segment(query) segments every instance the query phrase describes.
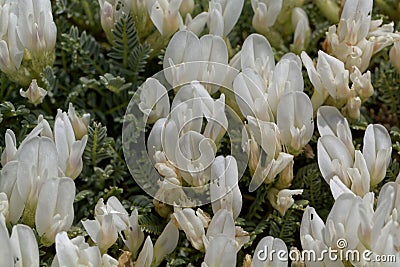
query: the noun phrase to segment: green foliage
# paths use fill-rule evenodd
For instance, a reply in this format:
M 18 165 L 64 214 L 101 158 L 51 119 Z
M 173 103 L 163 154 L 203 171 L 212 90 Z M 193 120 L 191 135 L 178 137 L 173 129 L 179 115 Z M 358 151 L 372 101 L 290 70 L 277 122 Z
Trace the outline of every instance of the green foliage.
M 114 72 L 119 75 L 129 76 L 128 81 L 134 81 L 140 78 L 139 74 L 145 70 L 146 64 L 151 52 L 151 48 L 149 44 L 141 44 L 131 16 L 123 16 L 116 24 L 113 31 L 114 43 L 111 50 L 108 54 L 109 57 L 120 64 L 114 64 L 115 68 Z

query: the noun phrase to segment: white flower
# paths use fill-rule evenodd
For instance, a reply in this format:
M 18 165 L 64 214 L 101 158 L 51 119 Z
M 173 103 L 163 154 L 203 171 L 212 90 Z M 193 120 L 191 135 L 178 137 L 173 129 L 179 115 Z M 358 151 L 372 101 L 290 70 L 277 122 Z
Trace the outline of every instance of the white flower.
M 311 32 L 307 15 L 305 11 L 302 8 L 296 7 L 292 10 L 292 26 L 294 30 L 294 33 L 293 44 L 291 44 L 291 50 L 298 54 L 302 51 L 306 49 L 310 40 Z
M 318 109 L 317 116 L 317 125 L 320 136 L 331 135 L 338 137 L 346 146 L 350 155 L 353 157 L 355 149 L 353 144 L 352 135 L 347 119 L 341 114 L 337 108 L 329 106 L 323 106 Z
M 367 73 L 362 74 L 359 69 L 355 66 L 353 67 L 353 71 L 350 75 L 350 78 L 353 84 L 352 85 L 352 89 L 354 89 L 357 93 L 357 94 L 361 99 L 363 101 L 367 100 L 369 97 L 373 95 L 374 91 L 371 81 L 371 75 L 370 71 L 365 72 Z
M 304 212 L 303 217 L 301 222 L 300 233 L 300 238 L 303 250 L 315 251 L 316 255 L 320 255 L 323 251 L 329 249 L 325 243 L 324 238 L 325 225 L 321 218 L 320 218 L 313 207 L 307 207 Z M 306 257 L 305 262 L 308 266 L 317 267 L 321 265 L 321 262 L 316 262 L 311 260 Z M 333 263 L 329 259 L 329 257 L 325 257 L 322 264 L 325 266 Z M 343 266 L 340 261 L 337 266 Z
M 135 210 L 133 210 L 128 220 L 128 222 L 127 226 L 125 230 L 123 230 L 124 235 L 121 235 L 122 238 L 125 244 L 128 248 L 131 253 L 135 256 L 143 242 L 144 238 L 144 234 L 140 228 L 139 226 L 138 219 L 138 212 L 136 208 Z
M 90 247 L 85 241 L 84 236 L 79 236 L 74 238 L 70 240 L 66 232 L 61 232 L 56 235 L 55 244 L 56 254 L 52 263 L 51 267 L 74 266 L 102 266 L 102 259 L 100 251 L 98 247 L 94 246 Z
M 236 250 L 236 242 L 235 240 L 224 235 L 218 235 L 212 239 L 209 244 L 207 250 L 205 254 L 204 262 L 202 263 L 201 267 L 232 267 L 236 266 L 237 251 Z
M 178 229 L 172 221 L 170 221 L 166 226 L 161 234 L 158 238 L 154 246 L 154 254 L 153 263 L 156 267 L 157 266 L 161 263 L 164 257 L 174 251 L 178 243 L 179 239 L 179 231 Z
M 4 167 L 7 163 L 8 162 L 13 160 L 14 159 L 17 152 L 17 144 L 15 135 L 13 131 L 9 129 L 7 129 L 5 135 L 5 147 L 1 156 L 1 165 Z
M 272 77 L 273 72 L 275 68 L 275 61 L 271 46 L 267 39 L 263 36 L 258 34 L 250 34 L 246 39 L 243 44 L 240 56 L 241 69 L 244 70 L 247 68 L 251 68 L 255 71 L 261 76 L 265 83 L 265 87 L 267 88 L 269 84 Z
M 47 245 L 54 243 L 56 234 L 62 231 L 68 231 L 73 222 L 74 216 L 73 204 L 75 196 L 75 185 L 72 179 L 68 178 L 50 178 L 44 182 L 39 193 L 38 203 L 36 208 L 35 223 L 38 234 L 42 237 L 42 242 Z
M 205 244 L 206 250 L 206 252 L 209 248 L 208 247 L 209 243 L 211 240 L 219 235 L 223 235 L 229 238 L 234 239 L 235 237 L 235 224 L 234 219 L 232 215 L 232 212 L 230 212 L 225 209 L 221 209 L 216 212 L 211 221 L 208 227 L 206 236 L 203 239 Z
M 193 32 L 185 30 L 183 30 L 176 33 L 171 39 L 166 49 L 163 63 L 164 73 L 167 80 L 174 88 L 197 79 L 200 67 L 198 63 L 187 64 L 190 62 L 200 61 L 202 56 L 200 52 L 201 50 L 201 45 L 198 37 Z M 198 51 L 195 54 L 194 51 Z
M 36 79 L 33 79 L 27 91 L 23 91 L 23 89 L 20 89 L 20 93 L 22 97 L 28 98 L 29 102 L 30 102 L 35 105 L 37 105 L 43 102 L 44 97 L 47 95 L 47 91 L 37 85 Z
M 241 112 L 245 117 L 250 116 L 254 117 L 263 121 L 274 121 L 274 116 L 267 100 L 267 95 L 266 93 L 267 89 L 264 82 L 261 77 L 253 70 L 247 67 L 243 72 L 239 73 L 234 80 L 233 84 L 233 88 L 235 93 L 235 98 Z
M 287 255 L 287 249 L 286 245 L 282 240 L 278 238 L 273 238 L 272 236 L 268 236 L 261 239 L 257 245 L 254 253 L 252 262 L 250 267 L 268 267 L 266 266 L 275 267 L 282 267 L 287 266 L 287 262 L 279 258 L 283 255 Z M 270 252 L 273 251 L 279 252 L 276 254 Z M 272 254 L 272 258 L 270 257 Z M 276 256 L 279 255 L 279 257 Z
M 191 31 L 197 35 L 198 36 L 202 33 L 209 19 L 209 13 L 207 12 L 202 12 L 192 19 L 192 16 L 189 14 L 187 14 L 185 20 L 185 27 L 182 27 L 190 31 Z
M 396 38 L 393 46 L 390 50 L 389 56 L 390 58 L 391 63 L 395 66 L 398 71 L 400 70 L 400 38 Z
M 0 191 L 5 192 L 9 200 L 9 216 L 11 223 L 16 223 L 24 212 L 24 223 L 33 226 L 36 207 L 40 190 L 43 183 L 48 179 L 54 177 L 58 177 L 57 163 L 57 155 L 56 148 L 52 140 L 46 137 L 39 137 L 35 136 L 26 141 L 21 144 L 14 160 L 7 163 L 2 170 L 3 179 L 0 180 Z
M 251 182 L 249 186 L 249 191 L 251 192 L 255 190 L 263 183 L 272 183 L 277 175 L 283 171 L 289 166 L 294 166 L 290 163 L 293 161 L 293 155 L 282 152 L 282 146 L 280 140 L 280 135 L 278 127 L 273 123 L 261 121 L 251 117 L 247 117 L 249 124 L 249 130 L 247 134 L 245 132 L 243 135 L 244 140 L 242 146 L 246 152 L 250 154 L 250 163 L 249 165 L 251 173 L 253 174 Z
M 182 0 L 182 2 L 179 10 L 182 16 L 182 17 L 186 17 L 186 15 L 192 13 L 195 5 L 194 0 Z
M 154 251 L 152 242 L 150 236 L 148 236 L 145 241 L 142 249 L 136 261 L 135 267 L 136 266 L 150 267 L 151 265 L 152 264 Z
M 373 0 L 350 0 L 345 2 L 338 26 L 334 25 L 329 28 L 327 34 L 326 50 L 332 55 L 344 62 L 347 69 L 351 70 L 354 65 L 363 73 L 368 68 L 371 57 L 385 47 L 391 45 L 397 34 L 393 34 L 393 24 L 381 25 L 383 20 L 371 20 L 371 16 Z
M 140 101 L 139 106 L 140 110 L 144 113 L 144 120 L 148 123 L 153 123 L 161 118 L 167 117 L 170 107 L 168 93 L 165 87 L 157 80 L 153 78 L 148 78 L 142 86 L 140 90 Z
M 226 209 L 231 212 L 233 212 L 233 217 L 236 218 L 238 217 L 242 207 L 242 196 L 238 184 L 238 176 L 237 163 L 234 157 L 228 155 L 225 159 L 223 156 L 218 156 L 214 161 L 211 168 L 211 176 L 210 195 L 212 203 L 212 208 L 214 213 L 221 209 Z
M 281 60 L 277 63 L 268 88 L 268 101 L 273 113 L 276 119 L 278 105 L 282 96 L 290 92 L 298 91 L 302 92 L 304 88 L 304 84 L 302 75 L 301 70 L 301 62 L 298 56 L 297 56 L 292 53 L 288 53 L 283 56 Z
M 200 39 L 201 49 L 201 62 L 201 66 L 198 80 L 202 82 L 209 93 L 213 94 L 217 91 L 224 80 L 228 70 L 226 65 L 228 64 L 228 50 L 225 41 L 219 36 L 209 34 L 202 36 Z
M 315 110 L 324 103 L 329 96 L 333 99 L 340 108 L 347 100 L 350 95 L 349 80 L 349 71 L 345 69 L 343 62 L 319 50 L 318 55 L 318 61 L 315 69 L 313 62 L 305 52 L 301 52 L 301 57 L 306 68 L 311 82 L 315 89 L 318 94 L 321 99 L 316 102 L 316 96 L 313 96 L 313 106 Z
M 270 189 L 267 196 L 271 204 L 275 209 L 279 211 L 282 216 L 284 216 L 287 210 L 294 204 L 294 199 L 291 197 L 294 195 L 298 195 L 303 193 L 302 189 L 295 190 L 291 190 L 287 189 L 279 190 L 275 188 L 271 188 L 273 189 Z
M 54 64 L 54 49 L 56 41 L 57 29 L 52 16 L 51 4 L 49 0 L 31 1 L 33 0 L 21 0 L 19 1 L 2 1 L 0 4 L 0 16 L 2 19 L 2 26 L 0 30 L 0 70 L 6 73 L 10 79 L 27 87 L 33 78 L 39 78 L 39 74 L 45 66 Z M 30 53 L 30 62 L 25 66 L 21 65 L 25 53 Z
M 67 113 L 58 110 L 54 125 L 54 139 L 58 154 L 58 164 L 62 174 L 73 179 L 77 178 L 82 171 L 83 165 L 82 156 L 86 145 L 87 139 L 87 134 L 80 140 L 76 140 L 74 129 L 69 118 L 68 117 Z
M 39 266 L 39 251 L 35 236 L 31 228 L 25 225 L 18 224 L 13 227 L 11 237 L 9 235 L 5 222 L 4 216 L 0 213 L 0 256 L 1 260 L 0 265 L 6 267 L 10 266 L 33 267 Z
M 134 1 L 122 0 L 98 0 L 100 7 L 100 11 L 101 25 L 106 34 L 106 35 L 109 40 L 113 40 L 112 28 L 114 30 L 114 25 L 123 15 L 127 15 L 130 13 L 131 5 Z
M 278 105 L 277 112 L 277 124 L 281 134 L 282 142 L 287 146 L 289 151 L 295 155 L 299 153 L 302 149 L 310 140 L 313 134 L 314 128 L 312 103 L 306 94 L 302 92 L 290 92 L 282 97 Z
M 185 208 L 181 210 L 175 211 L 172 215 L 172 219 L 174 223 L 178 226 L 178 228 L 184 231 L 188 240 L 189 240 L 194 248 L 198 250 L 204 250 L 203 236 L 205 235 L 204 227 L 202 222 L 200 218 L 196 215 L 194 210 L 190 208 Z
M 118 237 L 118 232 L 128 229 L 128 214 L 119 201 L 115 197 L 114 196 L 107 201 L 107 205 L 104 205 L 102 198 L 97 203 L 95 209 L 95 220 L 88 220 L 82 221 L 82 223 L 91 238 L 99 247 L 99 248 L 103 255 L 107 250 L 110 247 L 115 243 Z M 131 236 L 128 238 L 132 238 Z
M 170 36 L 176 32 L 183 24 L 182 18 L 179 12 L 179 10 L 182 0 L 157 0 L 152 6 L 150 12 L 149 10 L 150 17 L 153 23 L 162 36 Z
M 340 139 L 335 136 L 331 135 L 326 135 L 319 138 L 317 145 L 318 159 L 318 163 L 321 173 L 325 180 L 329 183 L 334 176 L 338 176 L 345 185 L 350 188 L 351 182 L 347 172 L 349 168 L 353 167 L 353 159 L 344 143 Z
M 88 134 L 88 128 L 90 120 L 90 114 L 86 113 L 81 118 L 77 116 L 75 112 L 75 108 L 73 106 L 70 102 L 68 112 L 68 116 L 70 120 L 77 140 L 81 140 L 84 136 Z
M 210 13 L 208 25 L 211 34 L 217 35 L 223 37 L 225 37 L 231 32 L 239 18 L 244 4 L 244 0 L 211 0 L 209 3 L 209 15 Z
M 365 159 L 370 175 L 371 183 L 371 188 L 374 188 L 386 175 L 386 170 L 389 165 L 391 157 L 392 147 L 390 136 L 385 127 L 381 125 L 375 124 L 368 126 L 364 136 L 363 145 L 363 155 Z
M 252 24 L 255 30 L 260 33 L 265 33 L 268 29 L 274 25 L 282 8 L 282 0 L 252 0 L 251 2 L 254 13 Z

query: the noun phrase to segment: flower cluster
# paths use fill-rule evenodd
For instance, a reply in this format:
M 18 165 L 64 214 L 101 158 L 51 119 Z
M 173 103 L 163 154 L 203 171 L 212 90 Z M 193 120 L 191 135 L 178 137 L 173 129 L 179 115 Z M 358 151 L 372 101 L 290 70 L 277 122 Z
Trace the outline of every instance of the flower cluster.
M 30 85 L 32 78 L 39 78 L 39 75 L 47 65 L 52 65 L 55 59 L 54 51 L 56 40 L 57 29 L 52 16 L 51 4 L 49 0 L 34 1 L 30 0 L 25 1 L 3 0 L 0 3 L 0 15 L 1 19 L 0 36 L 0 70 L 8 75 L 10 79 L 23 85 Z

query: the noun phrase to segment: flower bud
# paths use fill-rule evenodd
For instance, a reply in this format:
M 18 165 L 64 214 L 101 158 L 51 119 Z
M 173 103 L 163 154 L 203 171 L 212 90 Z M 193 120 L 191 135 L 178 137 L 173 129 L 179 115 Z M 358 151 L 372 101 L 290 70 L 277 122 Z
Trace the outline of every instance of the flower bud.
M 35 222 L 37 231 L 42 240 L 42 243 L 46 245 L 50 245 L 54 243 L 56 234 L 62 231 L 68 231 L 73 222 L 74 216 L 73 204 L 75 196 L 75 185 L 72 179 L 68 178 L 50 178 L 44 182 L 39 193 L 38 201 L 35 218 Z
M 184 208 L 183 210 L 177 211 L 172 215 L 172 219 L 175 224 L 181 229 L 185 232 L 186 236 L 191 243 L 194 248 L 198 250 L 203 250 L 204 248 L 203 239 L 202 239 L 205 234 L 203 224 L 201 219 L 196 215 L 194 210 L 190 208 Z
M 178 228 L 174 225 L 172 221 L 170 221 L 166 226 L 162 233 L 161 234 L 158 238 L 154 246 L 154 254 L 153 265 L 157 266 L 160 264 L 164 257 L 174 251 L 178 243 L 179 239 L 179 232 Z
M 37 85 L 36 79 L 33 79 L 27 91 L 23 91 L 23 89 L 20 89 L 20 95 L 28 99 L 30 103 L 34 104 L 35 106 L 43 102 L 44 97 L 47 95 L 47 91 Z
M 282 8 L 283 0 L 276 0 L 272 1 L 268 0 L 252 0 L 251 2 L 254 13 L 254 18 L 253 16 L 252 24 L 254 28 L 257 32 L 262 33 L 262 34 L 266 32 L 267 28 L 272 27 L 275 23 Z
M 15 135 L 13 131 L 9 129 L 7 129 L 5 135 L 5 147 L 1 156 L 1 165 L 4 167 L 7 163 L 7 162 L 11 161 L 15 158 L 17 151 L 17 147 L 16 139 Z
M 350 78 L 353 83 L 352 87 L 357 93 L 361 100 L 364 101 L 368 99 L 369 97 L 373 95 L 374 91 L 374 89 L 371 82 L 371 75 L 370 70 L 363 74 L 362 75 L 359 69 L 355 66 L 353 68 L 353 73 L 350 74 Z
M 158 0 L 152 5 L 150 13 L 150 17 L 153 23 L 162 36 L 168 37 L 174 34 L 183 24 L 183 20 L 179 12 L 179 10 L 182 0 Z
M 344 108 L 346 114 L 350 119 L 357 120 L 360 118 L 361 99 L 357 96 L 356 97 L 352 97 L 347 100 L 347 103 L 345 107 Z
M 86 145 L 87 139 L 87 135 L 82 138 L 82 140 L 76 140 L 74 130 L 70 120 L 68 117 L 67 113 L 58 110 L 58 113 L 55 120 L 54 130 L 55 144 L 57 149 L 58 155 L 58 163 L 60 169 L 64 175 L 73 179 L 77 178 L 81 172 L 83 167 L 82 156 Z
M 237 249 L 237 244 L 235 240 L 224 235 L 218 235 L 211 240 L 209 244 L 208 248 L 205 254 L 204 262 L 201 266 L 211 267 L 228 266 L 236 266 L 237 254 L 236 247 Z
M 129 218 L 128 224 L 126 230 L 123 231 L 125 236 L 126 237 L 122 238 L 125 244 L 134 257 L 135 257 L 139 249 L 143 242 L 144 238 L 144 234 L 140 228 L 139 226 L 138 219 L 138 212 L 136 208 L 135 210 L 133 210 Z
M 182 2 L 179 9 L 181 15 L 185 18 L 187 14 L 189 14 L 193 12 L 194 8 L 194 0 L 182 0 Z
M 311 34 L 311 30 L 309 24 L 308 18 L 306 12 L 301 8 L 297 7 L 293 9 L 292 14 L 292 26 L 294 29 L 294 33 L 293 44 L 291 45 L 291 49 L 294 53 L 298 54 L 302 51 L 306 49 L 309 43 Z
M 400 70 L 400 38 L 396 39 L 393 46 L 390 50 L 389 57 L 390 57 L 390 61 L 395 67 L 399 72 Z
M 271 204 L 275 209 L 279 211 L 282 216 L 284 216 L 287 210 L 294 204 L 294 199 L 291 197 L 294 195 L 298 195 L 303 193 L 303 189 L 294 190 L 284 189 L 279 191 L 278 189 L 273 188 L 269 191 L 267 196 Z
M 70 102 L 68 112 L 68 116 L 70 120 L 77 140 L 81 140 L 88 132 L 88 128 L 90 120 L 90 114 L 86 113 L 81 118 L 77 116 L 75 112 L 75 108 L 73 106 Z
M 154 251 L 153 250 L 153 245 L 150 236 L 148 236 L 145 241 L 142 249 L 136 261 L 135 266 L 148 267 L 150 267 L 152 263 Z

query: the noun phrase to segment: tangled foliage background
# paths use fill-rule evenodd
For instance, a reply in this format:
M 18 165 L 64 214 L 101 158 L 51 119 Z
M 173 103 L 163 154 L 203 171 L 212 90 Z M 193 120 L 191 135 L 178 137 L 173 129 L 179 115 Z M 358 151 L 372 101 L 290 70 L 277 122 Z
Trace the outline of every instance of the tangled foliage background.
M 132 178 L 125 163 L 122 148 L 122 125 L 127 106 L 136 89 L 149 77 L 163 69 L 162 62 L 168 39 L 163 43 L 153 39 L 150 35 L 140 37 L 133 19 L 129 15 L 118 20 L 112 33 L 113 45 L 109 42 L 101 26 L 98 0 L 52 0 L 53 15 L 57 30 L 54 66 L 48 66 L 36 77 L 38 85 L 48 92 L 41 104 L 34 105 L 20 95 L 21 85 L 10 80 L 5 73 L 0 72 L 0 136 L 5 136 L 6 130 L 10 129 L 15 133 L 18 145 L 37 124 L 38 115 L 42 115 L 53 126 L 57 109 L 68 110 L 69 103 L 73 104 L 78 114 L 90 113 L 87 144 L 83 154 L 83 171 L 75 180 L 76 192 L 74 207 L 75 216 L 73 226 L 67 233 L 70 238 L 82 235 L 89 239 L 80 221 L 93 218 L 96 203 L 101 198 L 106 200 L 113 196 L 117 197 L 129 213 L 136 208 L 138 212 L 139 227 L 155 241 L 168 223 L 168 219 L 161 216 L 156 212 L 152 198 L 142 191 Z M 283 216 L 270 205 L 267 196 L 272 184 L 264 184 L 251 194 L 247 189 L 251 180 L 250 170 L 246 171 L 239 183 L 243 199 L 243 208 L 235 223 L 249 233 L 250 239 L 238 253 L 237 262 L 241 267 L 247 253 L 253 255 L 255 247 L 261 238 L 269 235 L 283 240 L 287 246 L 301 249 L 300 226 L 304 210 L 308 205 L 312 206 L 325 222 L 334 202 L 329 186 L 321 175 L 316 158 L 318 133 L 316 127 L 314 134 L 305 150 L 295 157 L 294 178 L 290 189 L 304 189 L 303 194 L 294 196 L 295 202 Z M 399 95 L 400 75 L 389 59 L 389 48 L 385 48 L 373 57 L 367 69 L 371 71 L 374 94 L 362 105 L 360 119 L 350 121 L 355 147 L 359 149 L 368 123 L 383 124 L 389 132 L 393 146 L 393 154 L 385 178 L 374 190 L 377 194 L 384 183 L 395 180 L 400 169 L 398 162 L 400 151 L 400 99 Z M 328 27 L 338 22 L 339 14 L 333 17 L 324 11 L 323 1 L 285 1 L 287 5 L 300 6 L 307 12 L 311 31 L 309 44 L 305 50 L 311 58 L 317 58 L 319 50 L 323 49 Z M 170 266 L 200 266 L 205 255 L 192 247 L 182 231 L 177 248 L 161 263 Z M 241 49 L 241 45 L 250 34 L 256 32 L 252 25 L 253 11 L 250 1 L 246 0 L 240 18 L 227 39 L 231 47 L 230 56 Z M 382 18 L 386 24 L 393 20 L 397 31 L 399 25 L 400 13 L 397 0 L 385 1 L 374 1 L 373 18 Z M 278 46 L 272 43 L 276 62 L 289 50 L 293 40 L 293 32 L 278 31 L 281 35 Z M 50 266 L 56 252 L 54 246 L 45 247 L 39 241 L 41 266 Z M 108 254 L 117 259 L 121 256 L 125 244 L 119 239 L 108 250 Z M 314 89 L 308 77 L 307 71 L 303 68 L 304 90 L 310 97 Z M 196 1 L 193 16 L 208 8 L 208 0 Z M 201 207 L 205 212 L 212 214 L 211 205 Z M 283 25 L 290 22 L 290 18 L 286 21 L 283 16 L 277 20 Z M 332 2 L 336 4 L 339 12 L 343 1 Z M 5 140 L 0 137 L 0 145 L 4 150 Z M 152 33 L 158 32 L 154 27 Z

